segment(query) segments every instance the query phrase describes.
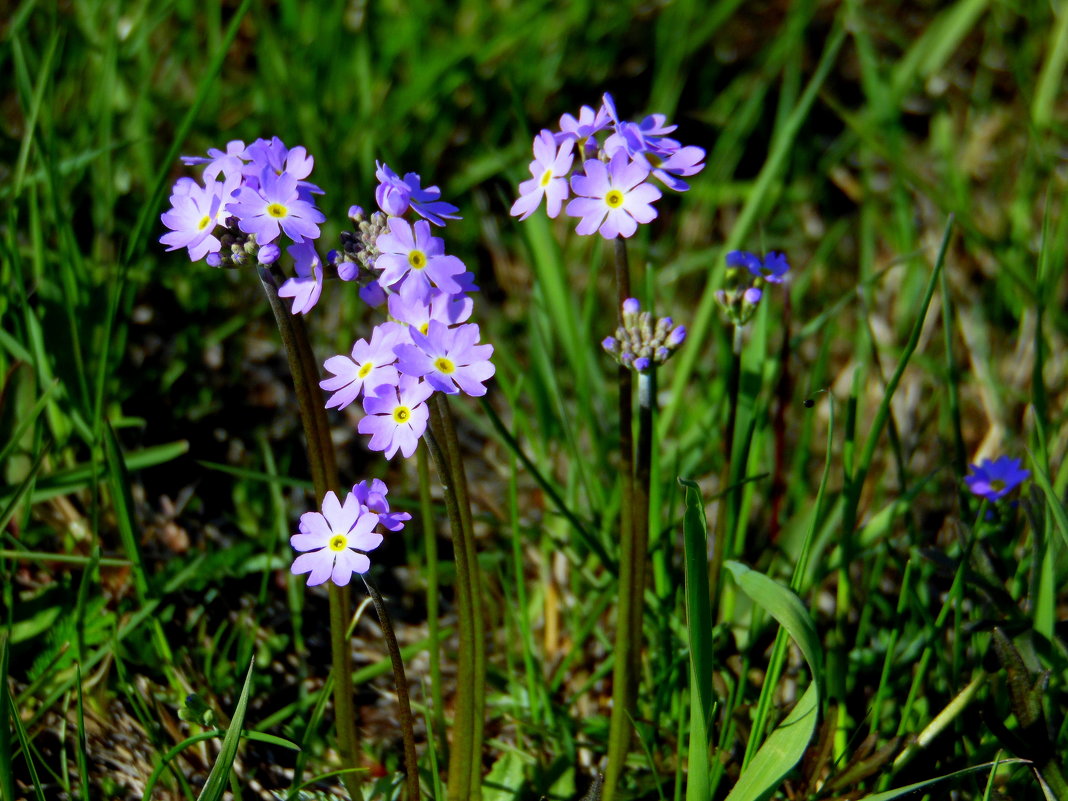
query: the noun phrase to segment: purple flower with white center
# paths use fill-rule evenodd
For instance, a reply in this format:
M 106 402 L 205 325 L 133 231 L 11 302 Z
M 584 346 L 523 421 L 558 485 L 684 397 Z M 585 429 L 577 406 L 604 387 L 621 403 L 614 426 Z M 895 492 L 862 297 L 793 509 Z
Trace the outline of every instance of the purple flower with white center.
M 408 339 L 405 327 L 397 323 L 386 323 L 375 326 L 369 343 L 363 338 L 354 343 L 350 356 L 339 355 L 328 358 L 323 366 L 334 376 L 320 381 L 320 388 L 333 393 L 326 403 L 326 408 L 343 408 L 352 403 L 364 388 L 398 384 L 399 376 L 394 364 L 397 358 L 394 349 L 396 345 Z
M 426 401 L 434 390 L 430 384 L 416 377 L 403 375 L 396 386 L 386 385 L 374 388 L 373 394 L 365 394 L 363 406 L 367 416 L 360 420 L 357 427 L 359 433 L 372 435 L 368 447 L 372 450 L 383 451 L 386 458 L 391 459 L 399 449 L 404 457 L 408 458 L 415 452 L 419 439 L 425 431 L 429 414 Z
M 444 226 L 446 219 L 461 219 L 456 213 L 459 208 L 440 200 L 441 192 L 438 186 L 420 187 L 421 180 L 418 174 L 411 172 L 401 178 L 385 164 L 376 162 L 376 177 L 380 182 L 375 193 L 376 201 L 383 212 L 392 216 L 402 216 L 410 207 L 416 212 L 434 225 Z
M 404 279 L 404 292 L 424 300 L 430 296 L 430 287 L 435 286 L 450 294 L 462 291 L 461 285 L 456 281 L 456 277 L 466 271 L 464 265 L 457 257 L 444 255 L 443 239 L 430 235 L 430 227 L 427 221 L 416 221 L 414 228 L 398 216 L 389 219 L 389 232 L 379 236 L 376 244 L 380 252 L 374 266 L 382 270 L 377 282 L 383 287 L 392 287 Z
M 413 326 L 425 335 L 428 331 L 430 320 L 436 320 L 448 326 L 457 325 L 466 321 L 473 311 L 473 300 L 465 295 L 450 295 L 438 289 L 431 289 L 429 302 L 422 301 L 417 298 L 406 298 L 399 294 L 390 295 L 388 306 L 390 316 L 406 326 Z
M 180 180 L 176 184 L 171 198 L 172 208 L 161 215 L 161 220 L 171 231 L 160 238 L 160 242 L 168 246 L 168 251 L 188 248 L 191 261 L 197 261 L 212 253 L 217 253 L 221 248 L 221 241 L 213 235 L 223 201 L 222 185 L 217 182 L 211 182 L 206 186 L 202 186 L 193 180 Z
M 370 567 L 370 561 L 364 552 L 377 548 L 383 541 L 382 535 L 373 531 L 379 520 L 379 516 L 364 509 L 355 495 L 350 493 L 342 505 L 333 491 L 326 493 L 322 505 L 322 513 L 309 512 L 302 515 L 299 527 L 300 533 L 291 537 L 291 546 L 301 553 L 294 561 L 290 571 L 296 575 L 309 573 L 307 586 L 316 586 L 330 580 L 341 587 L 347 585 L 353 573 L 365 573 Z
M 399 345 L 396 350 L 398 356 L 397 369 L 405 375 L 422 377 L 435 389 L 448 394 L 456 394 L 461 391 L 472 396 L 486 395 L 486 389 L 482 384 L 495 373 L 495 366 L 489 361 L 494 346 L 477 344 L 480 334 L 478 324 L 464 324 L 452 329 L 436 320 L 431 320 L 426 336 L 413 326 L 409 331 L 414 345 Z
M 578 119 L 569 114 L 564 114 L 560 119 L 560 132 L 553 136 L 558 145 L 570 140 L 575 142 L 581 158 L 591 158 L 596 156 L 598 147 L 595 135 L 609 126 L 611 122 L 607 109 L 603 105 L 595 112 L 590 106 L 583 106 L 580 110 Z
M 316 239 L 320 234 L 318 223 L 324 222 L 326 218 L 313 204 L 300 198 L 297 188 L 297 178 L 287 173 L 277 175 L 269 169 L 262 171 L 259 191 L 245 185 L 238 191 L 234 202 L 227 204 L 227 210 L 238 218 L 238 226 L 242 232 L 255 234 L 260 245 L 271 242 L 278 237 L 280 229 L 295 242 Z
M 644 182 L 649 173 L 648 166 L 639 162 L 630 161 L 625 151 L 619 150 L 607 165 L 595 159 L 587 160 L 584 165 L 585 175 L 576 175 L 571 178 L 571 189 L 579 196 L 569 202 L 565 211 L 569 216 L 582 217 L 575 231 L 581 235 L 589 235 L 597 231 L 606 239 L 613 239 L 619 236 L 630 237 L 636 232 L 638 223 L 648 223 L 656 217 L 656 212 L 651 204 L 662 196 L 660 190 Z
M 362 481 L 352 487 L 352 492 L 366 510 L 379 515 L 379 524 L 388 530 L 394 532 L 402 530 L 405 522 L 411 520 L 411 514 L 406 512 L 391 512 L 386 496 L 389 490 L 381 479 L 373 479 L 369 481 Z
M 534 139 L 533 150 L 536 158 L 528 167 L 533 178 L 519 184 L 520 197 L 513 204 L 509 214 L 523 220 L 530 216 L 545 198 L 548 217 L 553 218 L 558 217 L 563 202 L 569 195 L 567 176 L 570 171 L 574 157 L 571 152 L 573 144 L 571 140 L 564 141 L 558 147 L 551 132 L 544 130 Z
M 735 250 L 728 253 L 726 257 L 727 266 L 732 268 L 745 267 L 754 277 L 761 278 L 770 283 L 781 283 L 789 269 L 789 265 L 784 254 L 780 252 L 769 252 L 763 261 L 753 253 Z
M 973 473 L 965 477 L 964 481 L 973 494 L 992 502 L 999 500 L 1030 476 L 1030 472 L 1022 467 L 1021 460 L 1002 456 L 995 460 L 984 459 L 981 463 L 969 465 Z
M 323 267 L 314 246 L 311 242 L 299 242 L 286 248 L 287 252 L 293 257 L 297 276 L 286 280 L 278 290 L 279 297 L 293 297 L 292 314 L 307 314 L 317 303 L 321 295 L 323 284 Z

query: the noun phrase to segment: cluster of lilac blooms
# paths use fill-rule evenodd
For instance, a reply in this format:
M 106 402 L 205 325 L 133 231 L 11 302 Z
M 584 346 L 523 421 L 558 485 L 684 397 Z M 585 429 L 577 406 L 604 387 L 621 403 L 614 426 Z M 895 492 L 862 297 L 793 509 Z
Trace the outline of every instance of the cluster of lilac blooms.
M 326 408 L 343 408 L 361 397 L 365 416 L 358 421 L 358 431 L 369 436 L 368 447 L 392 458 L 398 451 L 410 458 L 428 425 L 428 399 L 433 393 L 485 395 L 484 382 L 493 375 L 492 345 L 480 343 L 480 326 L 468 322 L 474 307 L 468 293 L 479 290 L 460 258 L 445 253 L 444 242 L 430 228 L 458 218 L 456 207 L 442 200 L 438 186 L 423 187 L 418 173 L 399 175 L 385 164 L 377 164 L 375 198 L 379 209 L 367 217 L 357 205 L 348 210 L 355 230 L 342 233 L 340 247 L 321 258 L 315 244 L 325 218 L 312 201 L 322 190 L 307 181 L 315 163 L 303 147 L 289 148 L 277 137 L 252 142 L 230 141 L 225 150 L 211 149 L 206 156 L 182 157 L 186 165 L 203 165 L 203 182 L 183 176 L 176 183 L 162 221 L 169 231 L 159 240 L 171 250 L 186 248 L 191 259 L 215 266 L 274 265 L 287 237 L 296 275 L 285 280 L 277 294 L 293 299 L 292 312 L 305 314 L 318 303 L 327 276 L 358 283 L 360 297 L 373 306 L 386 306 L 389 318 L 373 329 L 369 339 L 357 339 L 349 354 L 326 359 L 327 378 L 320 385 L 328 394 Z M 293 573 L 309 573 L 310 586 L 330 580 L 345 585 L 353 572 L 365 572 L 370 565 L 365 553 L 383 541 L 375 526 L 397 531 L 409 516 L 390 513 L 383 483 L 357 484 L 343 506 L 332 492 L 325 496 L 322 513 L 306 513 L 291 544 L 302 553 L 293 564 Z M 421 219 L 404 219 L 410 211 Z
M 669 189 L 682 193 L 690 188 L 683 178 L 694 175 L 704 167 L 705 150 L 695 146 L 685 146 L 667 136 L 678 127 L 666 124 L 665 115 L 651 114 L 638 123 L 619 119 L 612 96 L 605 94 L 599 109 L 583 106 L 577 119 L 568 113 L 560 118 L 560 131 L 542 130 L 534 140 L 533 148 L 535 159 L 530 165 L 531 178 L 519 185 L 520 196 L 511 207 L 511 214 L 525 220 L 538 208 L 544 198 L 549 217 L 556 218 L 563 207 L 568 216 L 581 218 L 575 230 L 582 235 L 600 234 L 607 239 L 633 236 L 639 223 L 650 223 L 657 215 L 652 204 L 662 196 L 661 190 L 647 181 L 651 176 Z
M 341 587 L 347 585 L 353 573 L 366 573 L 371 564 L 366 553 L 378 547 L 383 541 L 383 536 L 375 530 L 380 526 L 392 532 L 400 531 L 411 517 L 410 513 L 392 512 L 385 496 L 389 491 L 381 480 L 375 479 L 370 482 L 363 481 L 355 485 L 342 504 L 333 491 L 327 493 L 322 503 L 322 512 L 309 512 L 302 515 L 299 524 L 299 533 L 291 537 L 291 546 L 300 553 L 294 561 L 290 571 L 296 575 L 308 573 L 307 586 L 315 586 L 330 580 Z
M 640 372 L 648 371 L 655 366 L 664 363 L 685 340 L 686 330 L 684 326 L 675 326 L 671 317 L 655 318 L 648 312 L 641 312 L 639 300 L 629 297 L 622 305 L 622 325 L 618 327 L 614 336 L 606 337 L 600 344 L 620 364 Z
M 753 253 L 735 250 L 728 253 L 726 257 L 727 270 L 725 286 L 715 292 L 715 298 L 722 311 L 730 322 L 738 326 L 746 324 L 752 317 L 763 295 L 763 288 L 767 283 L 776 284 L 782 283 L 790 268 L 784 253 L 771 251 L 762 259 Z
M 160 218 L 170 231 L 159 240 L 171 250 L 186 248 L 192 261 L 204 260 L 215 267 L 238 267 L 250 264 L 270 265 L 280 258 L 284 235 L 291 243 L 285 248 L 294 261 L 296 277 L 283 284 L 280 295 L 294 298 L 293 313 L 306 312 L 317 302 L 322 289 L 323 267 L 313 244 L 320 235 L 319 225 L 326 220 L 312 198 L 323 191 L 307 180 L 315 163 L 303 147 L 288 148 L 279 137 L 268 140 L 261 138 L 246 146 L 242 140 L 229 141 L 225 151 L 211 148 L 206 156 L 185 156 L 181 160 L 188 165 L 203 165 L 203 184 L 189 177 L 177 179 L 170 198 L 171 207 Z

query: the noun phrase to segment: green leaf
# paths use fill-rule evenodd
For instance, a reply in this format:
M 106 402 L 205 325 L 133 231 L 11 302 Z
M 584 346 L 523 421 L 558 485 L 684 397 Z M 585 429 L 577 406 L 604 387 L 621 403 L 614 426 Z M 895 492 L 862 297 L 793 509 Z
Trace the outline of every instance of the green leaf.
M 773 731 L 749 764 L 728 796 L 728 801 L 762 801 L 770 796 L 801 758 L 814 733 L 818 715 L 821 678 L 821 652 L 815 628 L 803 604 L 793 592 L 767 577 L 734 560 L 724 563 L 731 572 L 739 586 L 749 597 L 777 620 L 798 645 L 813 675 L 813 680 L 787 718 Z
M 227 787 L 227 781 L 236 756 L 241 732 L 248 702 L 254 663 L 254 658 L 250 664 L 237 706 L 223 742 L 221 750 L 197 801 L 220 801 Z
M 889 801 L 942 781 L 1000 765 L 1019 763 L 1027 763 L 1027 760 L 1017 759 L 1006 759 L 982 764 L 966 768 L 943 776 L 907 785 L 902 787 L 864 797 L 859 801 Z
M 524 767 L 525 763 L 522 757 L 516 751 L 508 750 L 495 762 L 483 783 L 482 801 L 515 801 L 519 796 L 525 781 Z
M 687 801 L 702 801 L 709 797 L 711 770 L 709 748 L 711 714 L 713 699 L 712 676 L 713 665 L 712 642 L 712 622 L 708 579 L 707 528 L 704 509 L 698 485 L 691 480 L 679 478 L 679 482 L 685 489 L 685 510 L 683 524 L 685 560 L 685 598 L 690 657 L 690 719 L 686 797 Z

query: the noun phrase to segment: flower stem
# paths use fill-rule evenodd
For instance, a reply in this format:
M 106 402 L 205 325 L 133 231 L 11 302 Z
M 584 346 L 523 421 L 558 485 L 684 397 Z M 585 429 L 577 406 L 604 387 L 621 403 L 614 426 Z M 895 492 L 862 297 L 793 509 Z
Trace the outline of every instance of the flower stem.
M 437 534 L 431 494 L 429 468 L 426 448 L 418 448 L 417 455 L 420 511 L 425 543 L 428 634 L 430 642 L 429 655 L 431 689 L 433 738 L 438 744 L 438 753 L 446 754 L 444 709 L 441 680 L 439 637 L 440 624 L 439 615 L 439 590 Z
M 415 748 L 414 729 L 407 682 L 402 657 L 389 613 L 375 584 L 364 574 L 363 580 L 375 607 L 391 661 L 398 701 L 399 719 L 402 733 L 407 792 L 408 801 L 419 801 L 420 797 L 417 754 Z
M 620 515 L 620 531 L 619 596 L 614 654 L 612 707 L 610 719 L 606 769 L 602 795 L 603 801 L 613 801 L 624 766 L 631 739 L 632 721 L 640 662 L 640 638 L 641 596 L 635 597 L 637 580 L 633 558 L 635 551 L 634 499 L 632 374 L 630 369 L 621 365 L 618 370 L 619 396 L 620 472 L 622 484 Z M 624 239 L 615 239 L 614 247 L 618 324 L 623 326 L 623 302 L 631 296 L 628 258 Z M 639 624 L 635 634 L 635 619 Z
M 465 801 L 479 798 L 481 790 L 481 724 L 475 720 L 481 712 L 484 689 L 484 657 L 478 654 L 482 650 L 480 621 L 476 620 L 476 600 L 473 596 L 478 595 L 477 563 L 472 564 L 473 542 L 469 543 L 461 503 L 462 467 L 459 480 L 453 461 L 455 452 L 455 432 L 444 397 L 438 392 L 430 400 L 430 430 L 424 438 L 436 467 L 443 490 L 453 539 L 456 574 L 456 594 L 459 642 L 456 708 L 452 731 L 453 736 L 447 781 L 447 798 L 451 801 Z M 483 672 L 479 675 L 480 663 Z
M 317 499 L 320 503 L 327 492 L 339 488 L 336 461 L 324 407 L 318 388 L 319 372 L 302 317 L 290 313 L 278 295 L 278 289 L 284 277 L 276 264 L 269 267 L 259 267 L 259 275 L 281 337 L 288 361 L 307 447 L 307 457 Z M 348 638 L 346 634 L 351 602 L 349 590 L 331 583 L 329 591 L 332 667 L 334 678 L 334 701 L 338 746 L 343 767 L 342 780 L 350 796 L 357 799 L 363 798 L 357 779 L 359 754 L 352 683 L 352 664 Z

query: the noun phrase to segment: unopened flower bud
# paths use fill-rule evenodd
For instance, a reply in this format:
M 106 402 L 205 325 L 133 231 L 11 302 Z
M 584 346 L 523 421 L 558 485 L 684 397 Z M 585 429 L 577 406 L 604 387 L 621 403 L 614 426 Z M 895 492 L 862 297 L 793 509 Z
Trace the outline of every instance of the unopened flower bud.
M 257 259 L 259 264 L 267 266 L 277 261 L 281 254 L 281 249 L 277 244 L 271 243 L 257 249 Z

